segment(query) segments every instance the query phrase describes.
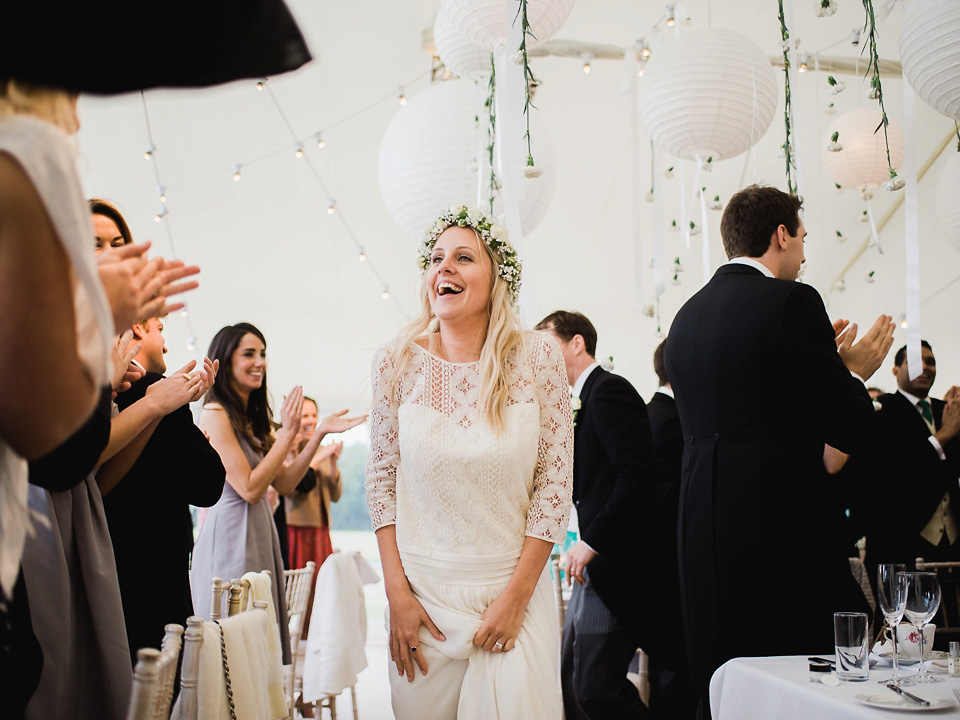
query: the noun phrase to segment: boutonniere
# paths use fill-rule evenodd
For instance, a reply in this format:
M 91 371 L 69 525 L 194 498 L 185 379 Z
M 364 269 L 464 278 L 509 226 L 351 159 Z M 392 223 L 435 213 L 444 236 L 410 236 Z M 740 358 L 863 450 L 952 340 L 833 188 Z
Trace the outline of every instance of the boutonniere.
M 571 396 L 571 407 L 574 427 L 576 425 L 578 412 L 581 410 L 582 404 L 580 398 L 576 396 Z

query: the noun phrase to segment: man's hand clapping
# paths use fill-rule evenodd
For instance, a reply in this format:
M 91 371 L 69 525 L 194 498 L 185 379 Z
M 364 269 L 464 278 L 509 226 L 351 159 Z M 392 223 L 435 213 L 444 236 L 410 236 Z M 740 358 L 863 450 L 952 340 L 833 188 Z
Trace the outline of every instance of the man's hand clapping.
M 883 361 L 892 345 L 895 326 L 890 315 L 881 315 L 870 329 L 859 342 L 854 343 L 857 333 L 857 324 L 846 325 L 846 321 L 840 320 L 834 323 L 834 330 L 839 331 L 836 339 L 839 354 L 847 368 L 865 381 L 871 377 Z

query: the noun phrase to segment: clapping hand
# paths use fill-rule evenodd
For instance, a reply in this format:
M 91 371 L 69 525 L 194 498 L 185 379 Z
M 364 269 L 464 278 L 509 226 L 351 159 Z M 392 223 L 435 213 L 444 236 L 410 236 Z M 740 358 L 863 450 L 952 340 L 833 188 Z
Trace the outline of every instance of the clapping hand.
M 366 414 L 349 418 L 344 417 L 349 410 L 345 409 L 325 417 L 319 425 L 318 431 L 321 436 L 330 433 L 337 433 L 344 432 L 360 424 L 366 420 L 368 416 Z
M 283 405 L 281 411 L 281 430 L 292 438 L 296 436 L 300 429 L 303 400 L 303 391 L 301 386 L 297 385 L 291 391 L 284 399 Z
M 211 361 L 205 357 L 201 368 L 197 370 L 194 374 L 200 377 L 200 383 L 197 388 L 195 395 L 190 402 L 198 400 L 213 386 L 219 367 L 219 360 Z
M 881 315 L 870 329 L 859 342 L 854 343 L 857 332 L 857 327 L 855 323 L 846 328 L 838 337 L 838 351 L 847 369 L 856 374 L 865 381 L 875 372 L 886 356 L 893 342 L 893 335 L 895 326 L 890 315 Z M 837 330 L 837 323 L 834 323 L 834 329 Z
M 141 349 L 141 342 L 133 342 L 133 332 L 129 330 L 122 334 L 112 348 L 113 373 L 111 385 L 113 389 L 113 396 L 120 392 L 128 390 L 133 382 L 143 376 L 143 371 L 131 362 Z
M 310 467 L 315 471 L 320 471 L 323 466 L 331 462 L 336 462 L 340 455 L 343 447 L 342 441 L 328 445 L 322 445 L 313 456 L 310 463 Z
M 832 324 L 838 350 L 843 342 L 846 328 L 850 325 L 850 321 L 842 318 L 835 320 Z
M 947 392 L 944 397 L 946 404 L 943 411 L 941 423 L 941 428 L 935 435 L 942 445 L 960 434 L 960 387 L 952 386 Z
M 194 399 L 202 383 L 202 373 L 190 373 L 196 365 L 196 360 L 191 360 L 177 372 L 151 385 L 147 390 L 147 396 L 157 403 L 162 417 L 190 402 Z

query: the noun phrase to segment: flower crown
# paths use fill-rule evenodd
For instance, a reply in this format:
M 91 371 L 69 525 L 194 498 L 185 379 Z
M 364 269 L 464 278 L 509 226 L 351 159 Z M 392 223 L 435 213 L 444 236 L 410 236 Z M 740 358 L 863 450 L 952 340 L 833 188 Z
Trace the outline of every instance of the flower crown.
M 441 233 L 451 226 L 469 227 L 475 230 L 483 241 L 498 258 L 500 277 L 507 282 L 512 301 L 517 303 L 521 282 L 522 265 L 516 252 L 508 240 L 508 232 L 502 227 L 494 224 L 480 210 L 462 205 L 455 205 L 446 210 L 428 229 L 418 251 L 418 262 L 423 273 L 429 268 L 432 251 Z

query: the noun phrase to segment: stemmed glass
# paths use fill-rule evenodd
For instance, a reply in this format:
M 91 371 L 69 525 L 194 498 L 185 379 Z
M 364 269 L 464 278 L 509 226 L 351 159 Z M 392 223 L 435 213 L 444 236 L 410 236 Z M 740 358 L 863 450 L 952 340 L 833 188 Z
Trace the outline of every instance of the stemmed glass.
M 901 680 L 901 684 L 937 683 L 942 682 L 942 678 L 935 678 L 924 666 L 924 637 L 923 628 L 934 616 L 939 606 L 941 597 L 941 590 L 936 573 L 924 572 L 903 573 L 907 579 L 907 597 L 905 609 L 905 616 L 911 623 L 915 625 L 920 636 L 920 669 L 917 675 Z
M 879 564 L 878 569 L 878 598 L 882 612 L 891 630 L 893 651 L 892 655 L 893 669 L 893 678 L 878 681 L 882 684 L 891 683 L 895 685 L 901 685 L 901 678 L 898 665 L 897 628 L 903 617 L 906 605 L 907 595 L 907 578 L 905 574 L 906 568 L 904 564 Z

